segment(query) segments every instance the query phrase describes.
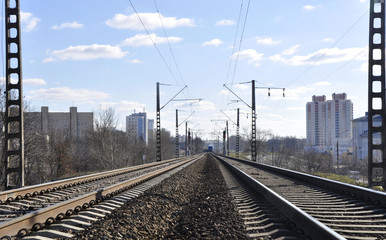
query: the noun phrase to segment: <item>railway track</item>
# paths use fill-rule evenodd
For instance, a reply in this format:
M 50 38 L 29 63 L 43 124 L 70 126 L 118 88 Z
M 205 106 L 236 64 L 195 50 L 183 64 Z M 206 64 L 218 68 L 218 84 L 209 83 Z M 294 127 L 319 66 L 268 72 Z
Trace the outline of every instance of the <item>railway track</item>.
M 104 210 L 96 210 L 100 213 L 94 213 L 95 217 L 102 215 L 110 211 L 114 204 L 110 203 L 110 207 L 106 206 L 105 201 L 123 193 L 142 183 L 173 170 L 198 158 L 194 157 L 175 159 L 158 163 L 154 163 L 133 167 L 64 180 L 33 186 L 2 192 L 0 194 L 0 199 L 2 202 L 0 205 L 0 235 L 1 239 L 5 239 L 20 238 L 32 232 L 41 230 L 43 228 L 83 210 L 90 209 L 104 201 Z M 128 199 L 124 196 L 119 199 Z M 115 205 L 120 206 L 120 204 L 116 202 Z M 138 189 L 133 191 L 138 193 Z
M 275 192 L 275 193 L 289 202 L 289 205 L 281 209 L 287 216 L 291 205 L 295 206 L 303 212 L 307 216 L 317 220 L 317 224 L 323 225 L 332 230 L 343 238 L 358 240 L 386 239 L 386 194 L 368 189 L 296 172 L 293 171 L 247 161 L 230 158 L 218 157 L 223 161 L 245 173 L 250 179 L 248 180 L 259 182 Z M 269 197 L 266 189 L 261 188 L 258 190 L 264 192 L 264 197 Z M 311 232 L 310 236 L 314 238 L 315 234 Z M 271 203 L 275 203 L 272 199 Z

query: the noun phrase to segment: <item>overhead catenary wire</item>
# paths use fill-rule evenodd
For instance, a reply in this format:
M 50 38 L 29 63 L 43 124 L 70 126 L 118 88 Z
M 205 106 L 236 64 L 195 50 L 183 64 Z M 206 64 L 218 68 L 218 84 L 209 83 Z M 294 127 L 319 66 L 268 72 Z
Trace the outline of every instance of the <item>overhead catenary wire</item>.
M 325 52 L 317 59 L 314 62 L 310 63 L 308 67 L 300 74 L 294 79 L 286 85 L 286 88 L 291 85 L 298 80 L 310 70 L 317 63 L 324 57 L 326 56 L 330 49 L 334 47 L 352 30 L 363 18 L 365 16 L 369 13 L 370 9 L 367 9 L 364 13 L 360 15 L 360 16 L 343 34 L 331 45 L 329 49 Z M 329 73 L 327 74 L 322 78 L 317 81 L 323 81 L 330 77 L 337 72 L 343 68 L 355 59 L 360 55 L 367 49 L 365 48 L 364 48 L 349 60 L 344 62 L 343 64 L 339 66 Z M 280 104 L 282 103 L 283 99 L 278 100 L 280 101 L 272 108 L 275 108 Z
M 140 20 L 141 24 L 146 32 L 149 38 L 153 44 L 156 49 L 157 52 L 161 58 L 164 64 L 168 70 L 170 74 L 176 83 L 179 85 L 178 79 L 175 76 L 172 71 L 170 67 L 167 63 L 164 57 L 158 47 L 154 39 L 152 38 L 150 33 L 146 26 L 139 15 L 138 12 L 134 6 L 131 0 L 129 0 L 130 4 L 139 20 Z
M 171 53 L 172 58 L 178 74 L 183 84 L 183 85 L 187 85 L 184 79 L 180 70 L 179 64 L 178 64 L 171 46 L 168 35 L 165 28 L 158 5 L 156 1 L 157 0 L 154 0 L 154 3 L 160 20 L 163 31 L 164 34 L 170 51 Z M 188 98 L 190 98 L 189 90 L 187 89 L 188 94 Z
M 236 44 L 241 18 L 243 6 L 243 0 L 241 0 L 240 8 L 239 13 L 238 19 L 236 27 L 236 30 L 232 47 L 232 51 L 229 59 L 229 63 L 227 71 L 226 79 L 225 80 L 225 84 L 229 83 L 228 82 L 229 77 L 232 64 L 233 60 L 232 56 L 233 56 L 234 53 L 236 48 Z M 222 95 L 221 102 L 221 110 L 223 107 L 224 95 L 223 97 Z M 228 98 L 227 102 L 229 100 Z
M 241 32 L 240 41 L 237 54 L 236 60 L 235 62 L 233 74 L 231 84 L 233 84 L 237 68 L 238 62 L 239 57 L 243 39 L 246 25 L 247 20 L 250 6 L 250 0 L 248 0 L 248 3 L 244 20 L 243 27 Z
M 367 9 L 349 28 L 330 46 L 327 50 L 316 59 L 313 62 L 309 63 L 307 68 L 291 81 L 286 85 L 286 88 L 291 85 L 298 80 L 308 72 L 313 66 L 324 58 L 328 52 L 340 42 L 355 26 L 359 23 L 361 19 L 369 13 L 369 9 Z
M 238 65 L 239 55 L 241 48 L 243 40 L 245 30 L 248 17 L 249 10 L 250 6 L 250 0 L 248 0 L 248 5 L 247 5 L 245 14 L 243 26 L 241 32 L 240 38 L 236 59 L 234 62 L 233 74 L 232 77 L 231 84 L 232 86 L 236 75 L 237 65 Z M 242 10 L 243 5 L 243 1 L 242 0 L 240 11 L 239 19 L 238 23 L 237 28 L 235 39 L 236 40 L 239 26 L 240 18 Z M 235 53 L 234 54 L 235 43 L 234 45 L 231 56 L 231 64 L 233 56 Z M 229 75 L 229 68 L 228 71 L 226 82 L 225 84 L 227 83 Z M 221 105 L 221 109 L 223 109 L 223 102 Z M 227 103 L 229 100 L 229 96 L 227 99 Z M 225 107 L 225 109 L 227 105 L 226 103 Z M 231 68 L 231 65 L 228 67 Z
M 238 21 L 237 23 L 235 35 L 232 47 L 232 50 L 230 59 L 227 72 L 225 83 L 226 84 L 228 80 L 231 68 L 232 62 L 232 57 L 235 51 L 237 38 L 239 28 L 241 17 L 243 5 L 243 0 L 241 2 L 239 13 Z

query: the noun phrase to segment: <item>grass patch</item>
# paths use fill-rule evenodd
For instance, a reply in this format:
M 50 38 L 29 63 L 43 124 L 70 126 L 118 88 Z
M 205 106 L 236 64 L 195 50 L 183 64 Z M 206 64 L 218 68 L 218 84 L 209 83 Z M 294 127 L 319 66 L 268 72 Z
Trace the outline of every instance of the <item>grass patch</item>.
M 346 183 L 363 187 L 367 187 L 367 184 L 359 182 L 346 176 L 330 173 L 315 173 L 315 175 L 321 177 L 326 178 L 332 180 L 338 181 L 344 183 Z

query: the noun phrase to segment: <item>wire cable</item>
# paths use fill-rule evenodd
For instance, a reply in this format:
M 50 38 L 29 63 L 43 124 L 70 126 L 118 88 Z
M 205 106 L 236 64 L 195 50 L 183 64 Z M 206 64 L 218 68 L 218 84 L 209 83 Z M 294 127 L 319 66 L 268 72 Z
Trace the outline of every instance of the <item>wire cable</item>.
M 240 7 L 238 20 L 237 24 L 236 31 L 233 43 L 231 57 L 230 59 L 228 68 L 226 77 L 225 84 L 227 84 L 231 68 L 232 62 L 232 57 L 235 51 L 236 46 L 236 42 L 239 28 L 241 17 L 243 5 L 243 0 L 241 2 L 241 3 Z
M 235 76 L 238 63 L 239 55 L 240 52 L 243 39 L 246 25 L 247 20 L 250 6 L 250 0 L 248 0 L 248 6 L 247 4 L 246 14 L 244 20 L 244 22 L 240 39 L 240 42 L 236 59 L 233 74 L 231 84 L 233 84 Z
M 151 37 L 150 33 L 139 15 L 131 0 L 129 0 L 130 3 L 133 9 L 141 23 L 145 30 L 148 36 L 152 42 L 162 60 L 172 77 L 176 82 L 179 86 L 179 83 L 177 79 L 173 73 L 170 67 L 167 63 L 165 59 L 159 49 L 153 38 Z
M 231 83 L 231 87 L 233 84 L 237 68 L 239 58 L 239 54 L 241 49 L 242 44 L 245 30 L 246 26 L 246 22 L 247 22 L 250 5 L 250 0 L 248 0 L 248 4 L 246 10 L 243 26 L 241 33 L 240 38 L 237 55 L 236 58 L 234 65 L 233 73 Z M 243 6 L 243 2 L 242 1 L 240 12 L 240 14 Z M 233 58 L 234 53 L 232 53 L 231 58 Z M 222 103 L 221 109 L 223 109 L 223 102 Z M 229 101 L 229 97 L 228 95 L 227 102 Z M 238 28 L 239 26 L 239 22 L 237 27 Z M 237 31 L 236 34 L 235 39 L 237 35 Z M 240 21 L 240 17 L 239 15 L 239 19 Z M 225 108 L 226 108 L 227 104 L 226 104 Z M 227 82 L 228 78 L 226 81 Z M 227 109 L 224 109 L 225 110 Z
M 352 24 L 330 47 L 314 61 L 308 65 L 308 67 L 290 82 L 286 85 L 286 89 L 289 85 L 291 85 L 298 80 L 303 76 L 317 63 L 324 57 L 325 57 L 328 52 L 334 47 L 359 23 L 361 19 L 369 13 L 369 8 L 365 13 L 360 16 L 359 19 Z
M 172 58 L 177 71 L 179 77 L 183 84 L 183 85 L 187 85 L 183 77 L 176 59 L 170 43 L 169 38 L 166 31 L 159 9 L 158 5 L 156 1 L 157 0 L 153 0 L 160 20 L 162 26 L 163 32 L 167 41 L 168 46 L 171 53 Z M 186 89 L 187 93 L 187 97 L 186 94 L 185 96 L 186 98 L 190 98 L 189 88 Z M 191 105 L 190 103 L 191 113 L 192 111 Z M 178 82 L 178 79 L 177 80 Z M 185 91 L 184 93 L 185 94 Z

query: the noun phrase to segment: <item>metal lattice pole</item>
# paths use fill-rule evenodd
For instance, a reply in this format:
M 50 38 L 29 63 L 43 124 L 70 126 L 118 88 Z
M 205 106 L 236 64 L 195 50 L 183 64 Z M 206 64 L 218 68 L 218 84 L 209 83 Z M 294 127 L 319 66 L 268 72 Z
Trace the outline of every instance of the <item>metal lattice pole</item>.
M 385 95 L 385 0 L 370 0 L 369 42 L 368 87 L 368 180 L 369 186 L 382 185 L 386 188 L 386 160 L 385 156 L 386 130 L 386 121 L 385 106 L 386 102 Z M 374 173 L 376 173 L 376 169 L 381 169 L 383 181 L 379 182 L 375 181 Z M 374 144 L 374 136 L 377 132 L 381 135 L 381 144 Z M 374 126 L 374 118 L 380 116 L 382 120 L 382 126 Z
M 239 158 L 239 136 L 240 138 L 239 131 L 239 108 L 237 108 L 237 122 L 236 137 L 236 158 Z
M 178 158 L 179 158 L 179 140 L 178 125 L 178 109 L 176 109 L 176 134 L 175 145 L 176 143 L 175 150 L 175 157 Z
M 226 132 L 227 138 L 226 136 L 227 142 L 227 156 L 229 156 L 229 134 L 228 121 L 226 121 Z
M 156 122 L 157 120 L 156 127 L 156 132 L 157 130 L 156 137 L 156 146 L 157 150 L 156 155 L 156 161 L 160 161 L 162 160 L 161 153 L 161 131 L 160 112 L 160 97 L 159 86 L 159 82 L 157 82 L 156 87 L 157 100 L 156 105 L 157 105 L 156 110 Z
M 251 115 L 252 121 L 252 127 L 251 152 L 251 160 L 255 162 L 256 162 L 256 153 L 257 155 L 256 146 L 256 115 L 255 96 L 255 80 L 252 80 L 252 117 Z
M 6 90 L 5 95 L 6 99 L 5 120 L 6 161 L 5 166 L 5 174 L 6 178 L 5 185 L 5 189 L 10 189 L 24 186 L 24 133 L 23 129 L 24 125 L 23 118 L 23 100 L 22 77 L 21 54 L 20 23 L 20 0 L 6 0 L 5 12 L 6 46 Z

